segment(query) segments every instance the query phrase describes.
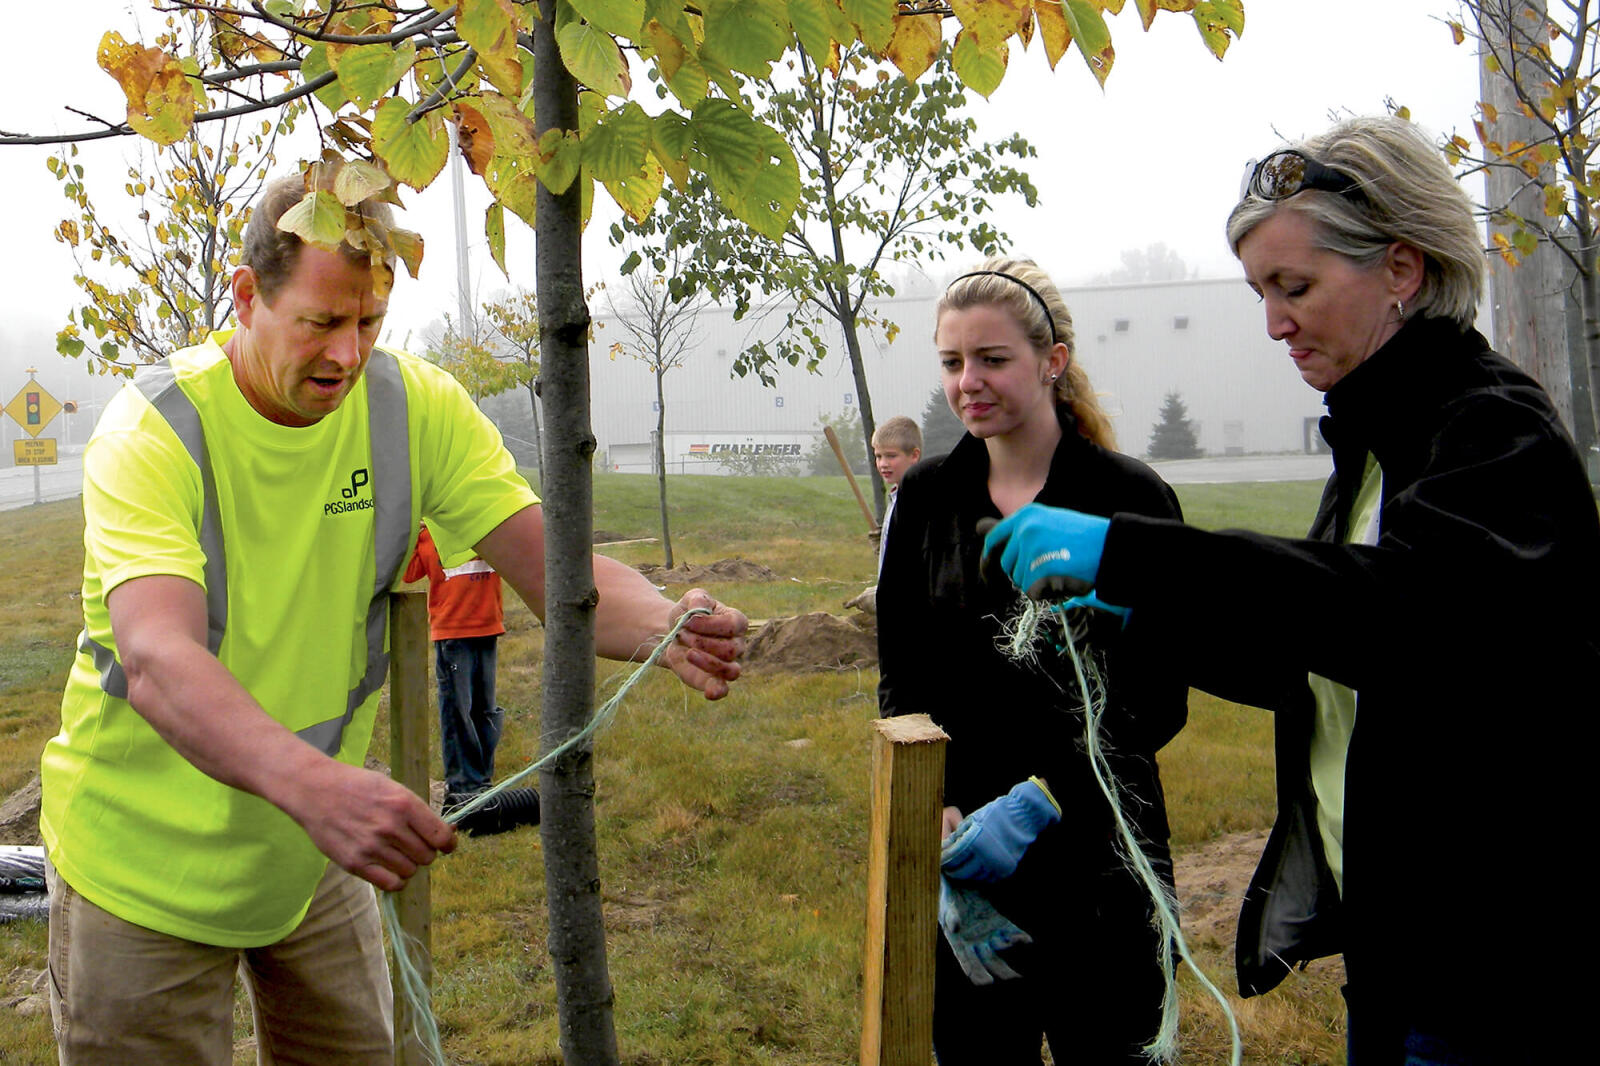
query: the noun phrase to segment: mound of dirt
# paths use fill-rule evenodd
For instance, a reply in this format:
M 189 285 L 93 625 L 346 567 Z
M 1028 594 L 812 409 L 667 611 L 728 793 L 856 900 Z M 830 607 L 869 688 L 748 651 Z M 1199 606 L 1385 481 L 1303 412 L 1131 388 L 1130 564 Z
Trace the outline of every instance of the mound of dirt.
M 768 567 L 740 558 L 717 560 L 709 565 L 681 563 L 670 569 L 652 564 L 641 564 L 636 567 L 642 574 L 656 584 L 679 584 L 696 585 L 708 583 L 734 581 L 753 582 L 777 581 L 779 576 Z
M 1184 935 L 1195 945 L 1229 946 L 1234 944 L 1240 905 L 1268 836 L 1265 829 L 1229 834 L 1195 848 L 1178 850 L 1174 855 L 1175 879 Z
M 0 804 L 0 844 L 37 845 L 42 843 L 39 825 L 41 798 L 41 785 L 39 776 L 35 775 L 32 779 Z
M 747 670 L 754 672 L 841 670 L 872 666 L 877 664 L 877 638 L 874 618 L 863 616 L 842 618 L 823 612 L 813 612 L 799 616 L 769 620 L 757 630 L 748 645 L 743 661 Z

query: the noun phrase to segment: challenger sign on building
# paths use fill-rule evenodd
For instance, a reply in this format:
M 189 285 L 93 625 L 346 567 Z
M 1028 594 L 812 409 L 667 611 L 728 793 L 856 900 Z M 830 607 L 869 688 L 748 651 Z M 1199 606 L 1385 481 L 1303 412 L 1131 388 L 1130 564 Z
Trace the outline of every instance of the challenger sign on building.
M 804 462 L 813 445 L 822 435 L 817 432 L 783 432 L 730 434 L 710 432 L 667 432 L 664 452 L 668 474 L 798 474 L 804 472 Z M 607 449 L 608 467 L 615 472 L 654 473 L 653 444 L 646 442 L 635 444 L 613 444 Z

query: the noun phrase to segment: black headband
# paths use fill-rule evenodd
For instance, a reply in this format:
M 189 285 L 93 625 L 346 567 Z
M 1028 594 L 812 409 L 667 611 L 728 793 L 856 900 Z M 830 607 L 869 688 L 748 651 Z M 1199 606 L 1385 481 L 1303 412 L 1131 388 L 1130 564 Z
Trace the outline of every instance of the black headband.
M 1052 348 L 1055 344 L 1060 343 L 1053 316 L 1046 302 L 1040 293 L 1030 285 L 1019 278 L 1003 272 L 990 270 L 979 270 L 963 274 L 951 282 L 951 288 L 958 282 L 967 278 L 982 276 L 993 276 L 1007 279 L 1024 288 L 1038 304 L 1045 313 L 1047 322 L 1050 327 Z

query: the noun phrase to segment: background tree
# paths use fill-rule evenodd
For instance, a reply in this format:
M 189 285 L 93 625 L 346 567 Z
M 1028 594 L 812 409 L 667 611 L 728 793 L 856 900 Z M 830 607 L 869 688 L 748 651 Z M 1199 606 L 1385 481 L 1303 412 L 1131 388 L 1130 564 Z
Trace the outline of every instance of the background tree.
M 543 382 L 550 401 L 543 486 L 546 517 L 546 643 L 542 733 L 553 742 L 574 734 L 589 718 L 594 690 L 591 468 L 595 442 L 589 423 L 586 307 L 579 250 L 588 200 L 597 181 L 636 220 L 653 210 L 668 172 L 679 189 L 701 174 L 737 217 L 775 239 L 782 234 L 801 194 L 797 165 L 782 137 L 745 111 L 747 81 L 768 79 L 772 63 L 797 44 L 816 57 L 863 44 L 911 73 L 924 70 L 941 37 L 941 7 L 879 0 L 710 1 L 689 11 L 666 0 L 466 0 L 407 5 L 401 0 L 321 0 L 310 12 L 293 0 L 167 0 L 165 8 L 210 16 L 218 47 L 185 49 L 165 39 L 152 48 L 107 33 L 98 58 L 127 94 L 127 121 L 91 120 L 92 130 L 59 137 L 0 132 L 0 145 L 32 145 L 138 134 L 164 145 L 180 140 L 192 125 L 253 112 L 273 114 L 311 96 L 331 117 L 318 125 L 326 151 L 306 196 L 280 223 L 321 247 L 345 241 L 371 252 L 376 288 L 388 293 L 391 253 L 415 273 L 423 249 L 413 233 L 379 230 L 345 209 L 367 193 L 432 184 L 450 152 L 444 121 L 455 122 L 466 161 L 494 196 L 485 221 L 491 252 L 504 269 L 504 211 L 534 225 Z M 562 1054 L 570 1066 L 617 1063 L 595 853 L 591 751 L 582 748 L 542 775 L 542 834 Z M 1073 43 L 1102 84 L 1115 57 L 1098 2 L 951 0 L 960 28 L 951 54 L 963 82 L 986 95 L 1000 85 L 1012 36 L 1039 34 L 1051 66 Z M 1146 30 L 1160 10 L 1190 10 L 1206 47 L 1219 57 L 1244 26 L 1240 0 L 1135 0 Z M 628 99 L 633 80 L 623 45 L 649 66 L 670 106 L 653 116 Z M 290 87 L 272 95 L 236 89 L 252 73 L 282 76 Z M 211 105 L 214 90 L 230 94 L 229 107 Z
M 1600 17 L 1589 0 L 1563 0 L 1553 15 L 1542 0 L 1468 0 L 1451 26 L 1458 45 L 1470 39 L 1482 55 L 1484 96 L 1475 125 L 1477 147 L 1458 134 L 1446 146 L 1456 159 L 1487 170 L 1487 201 L 1492 246 L 1507 267 L 1532 261 L 1531 269 L 1511 272 L 1496 267 L 1491 278 L 1497 312 L 1496 347 L 1541 380 L 1587 452 L 1600 422 L 1600 399 L 1593 386 L 1600 374 L 1600 252 L 1594 204 L 1597 188 L 1591 164 L 1600 136 L 1596 110 L 1600 67 Z M 1563 257 L 1573 279 L 1572 290 L 1581 319 L 1580 340 L 1569 353 L 1563 341 L 1568 333 L 1539 308 L 1551 293 L 1565 288 L 1556 271 L 1540 263 L 1540 250 Z M 1580 407 L 1571 402 L 1572 395 L 1588 399 Z
M 520 290 L 483 306 L 485 320 L 513 354 L 527 369 L 523 382 L 528 392 L 534 430 L 534 444 L 542 465 L 543 446 L 540 413 L 540 360 L 538 307 L 535 293 L 524 290 Z
M 1192 276 L 1190 269 L 1177 251 L 1167 247 L 1164 242 L 1155 242 L 1142 249 L 1126 249 L 1120 253 L 1121 267 L 1095 277 L 1094 282 L 1098 284 L 1132 284 L 1183 280 Z
M 871 465 L 867 440 L 860 435 L 861 428 L 859 419 L 846 411 L 833 415 L 819 416 L 818 425 L 833 428 L 852 471 L 859 476 L 866 476 Z M 806 469 L 811 476 L 829 476 L 841 474 L 838 459 L 824 435 L 818 434 L 806 455 Z
M 612 358 L 622 351 L 650 367 L 655 380 L 657 421 L 654 436 L 655 463 L 658 479 L 660 519 L 665 568 L 674 566 L 670 535 L 664 433 L 667 406 L 664 395 L 664 378 L 667 372 L 682 365 L 704 300 L 692 295 L 673 298 L 665 275 L 634 270 L 627 279 L 631 305 L 620 310 L 612 303 L 613 318 L 629 339 L 612 344 Z
M 1147 452 L 1148 457 L 1153 460 L 1186 459 L 1200 457 L 1203 453 L 1199 446 L 1194 424 L 1187 416 L 1187 411 L 1177 391 L 1166 393 L 1160 415 L 1160 419 L 1153 428 Z
M 467 391 L 475 403 L 481 405 L 484 400 L 524 384 L 531 371 L 528 365 L 520 360 L 504 358 L 490 342 L 476 335 L 477 331 L 460 329 L 446 314 L 442 333 L 429 341 L 425 350 L 425 357 L 449 372 Z
M 920 426 L 923 440 L 923 456 L 945 455 L 952 450 L 966 431 L 965 426 L 950 407 L 942 387 L 936 387 L 931 393 L 922 413 Z
M 749 345 L 734 361 L 736 374 L 754 373 L 769 385 L 780 362 L 815 370 L 840 338 L 850 365 L 859 402 L 859 438 L 869 440 L 876 427 L 860 337 L 865 326 L 877 325 L 891 342 L 899 327 L 873 313 L 867 302 L 895 293 L 884 269 L 905 259 L 918 264 L 942 258 L 947 249 L 969 248 L 988 254 L 1006 239 L 983 219 L 993 197 L 1015 193 L 1033 205 L 1037 193 L 1025 174 L 1010 164 L 1036 154 L 1019 135 L 991 144 L 972 145 L 975 122 L 961 110 L 966 95 L 945 48 L 929 54 L 921 80 L 890 70 L 858 46 L 818 61 L 803 47 L 793 55 L 780 87 L 757 85 L 754 113 L 781 132 L 798 161 L 804 178 L 799 205 L 780 236 L 759 233 L 739 223 L 702 179 L 664 193 L 665 209 L 626 227 L 654 243 L 645 254 L 658 260 L 666 251 L 689 249 L 687 270 L 673 280 L 682 292 L 704 291 L 743 318 L 764 296 L 788 301 L 784 324 L 776 339 Z M 878 512 L 882 517 L 885 489 L 875 467 L 868 467 Z M 637 255 L 624 265 L 625 272 L 641 260 Z

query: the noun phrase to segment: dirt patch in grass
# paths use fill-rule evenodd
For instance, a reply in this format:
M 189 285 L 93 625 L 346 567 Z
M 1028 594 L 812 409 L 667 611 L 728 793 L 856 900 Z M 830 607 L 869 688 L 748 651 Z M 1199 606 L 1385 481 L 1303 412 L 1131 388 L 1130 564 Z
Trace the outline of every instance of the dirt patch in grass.
M 824 612 L 813 612 L 789 618 L 775 618 L 764 623 L 751 635 L 743 661 L 746 670 L 752 673 L 776 672 L 837 671 L 873 666 L 877 664 L 877 631 L 874 617 L 862 615 L 843 618 Z
M 740 558 L 726 558 L 707 564 L 681 563 L 670 569 L 652 564 L 640 564 L 636 568 L 654 583 L 696 585 L 719 582 L 750 582 L 779 580 L 779 576 L 772 570 L 764 565 Z
M 0 803 L 0 844 L 37 845 L 43 843 L 39 828 L 41 792 L 40 777 L 36 773 L 30 781 Z

